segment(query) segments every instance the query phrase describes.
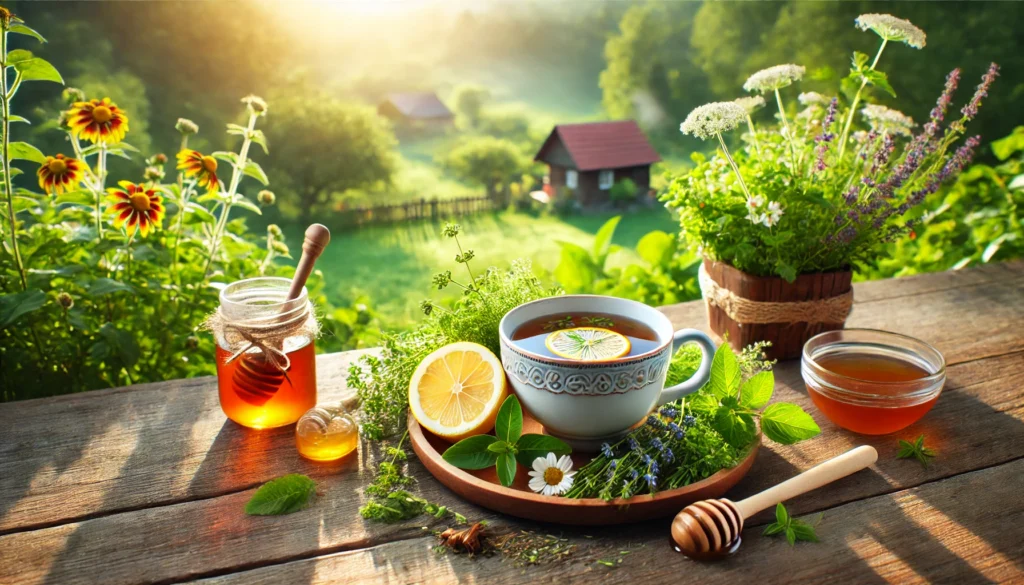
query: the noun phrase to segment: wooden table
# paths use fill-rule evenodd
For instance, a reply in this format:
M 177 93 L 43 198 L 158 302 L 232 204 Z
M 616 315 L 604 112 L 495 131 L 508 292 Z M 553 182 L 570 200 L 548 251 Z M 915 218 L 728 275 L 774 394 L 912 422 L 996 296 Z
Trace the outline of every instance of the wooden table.
M 941 400 L 921 422 L 893 436 L 864 438 L 839 429 L 818 414 L 807 398 L 795 362 L 778 366 L 776 399 L 797 402 L 814 415 L 824 431 L 819 437 L 791 447 L 766 444 L 749 475 L 730 495 L 742 498 L 861 443 L 876 446 L 880 460 L 871 469 L 788 503 L 793 514 L 825 513 L 818 530 L 822 543 L 789 544 L 760 534 L 770 517 L 763 513 L 748 522 L 740 554 L 718 564 L 697 564 L 668 550 L 668 519 L 624 527 L 573 529 L 522 522 L 468 505 L 443 488 L 414 461 L 409 464 L 422 495 L 500 528 L 521 528 L 564 535 L 578 547 L 568 561 L 524 567 L 498 557 L 470 559 L 431 551 L 437 541 L 422 527 L 443 528 L 425 517 L 394 525 L 363 522 L 357 513 L 373 461 L 371 450 L 362 444 L 359 455 L 337 464 L 315 465 L 298 458 L 290 428 L 256 433 L 227 421 L 219 409 L 214 378 L 187 379 L 0 405 L 0 583 L 223 583 L 360 583 L 364 582 L 607 583 L 690 582 L 694 583 L 793 582 L 877 583 L 944 582 L 949 583 L 1024 582 L 1024 261 L 961 271 L 858 284 L 850 326 L 888 329 L 919 337 L 937 346 L 947 359 L 948 382 Z M 248 517 L 242 511 L 257 485 L 292 471 L 315 477 L 321 495 L 310 509 L 282 517 Z M 345 397 L 345 373 L 358 351 L 318 357 L 322 401 Z M 940 454 L 929 467 L 896 458 L 897 440 L 923 434 Z M 701 302 L 664 308 L 676 325 L 702 326 L 706 317 Z M 595 562 L 622 558 L 616 569 Z

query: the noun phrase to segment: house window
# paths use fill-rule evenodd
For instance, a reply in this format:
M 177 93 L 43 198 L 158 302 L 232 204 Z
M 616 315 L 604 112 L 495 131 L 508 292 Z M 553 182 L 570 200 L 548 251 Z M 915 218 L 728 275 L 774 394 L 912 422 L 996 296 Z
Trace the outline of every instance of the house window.
M 599 189 L 604 190 L 608 190 L 613 186 L 614 182 L 614 171 L 610 170 L 601 170 L 599 174 L 598 181 Z
M 568 188 L 575 189 L 578 187 L 578 171 L 570 169 L 566 171 L 566 179 L 565 183 Z

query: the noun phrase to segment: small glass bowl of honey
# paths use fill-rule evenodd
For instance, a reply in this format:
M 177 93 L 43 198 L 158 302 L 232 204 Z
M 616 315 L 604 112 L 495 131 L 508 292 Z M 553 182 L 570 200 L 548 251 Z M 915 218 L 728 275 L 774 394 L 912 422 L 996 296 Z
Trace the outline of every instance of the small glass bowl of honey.
M 822 333 L 808 340 L 802 351 L 801 373 L 813 402 L 826 417 L 839 426 L 857 433 L 872 435 L 890 434 L 909 426 L 924 416 L 937 400 L 946 380 L 944 358 L 935 348 L 924 342 L 905 335 L 870 329 L 846 329 Z

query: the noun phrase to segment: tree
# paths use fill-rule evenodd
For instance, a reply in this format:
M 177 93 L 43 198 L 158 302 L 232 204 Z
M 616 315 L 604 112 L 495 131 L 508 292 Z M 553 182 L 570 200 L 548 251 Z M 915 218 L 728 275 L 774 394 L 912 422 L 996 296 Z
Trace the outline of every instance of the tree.
M 472 84 L 464 84 L 455 88 L 452 93 L 452 103 L 456 114 L 463 125 L 472 128 L 477 126 L 483 107 L 491 98 L 491 93 L 487 88 Z
M 522 173 L 527 164 L 525 158 L 515 144 L 507 140 L 484 136 L 467 141 L 456 147 L 445 155 L 440 162 L 448 170 L 460 179 L 484 185 L 490 198 L 496 197 L 498 186 L 509 182 Z
M 395 153 L 396 140 L 389 123 L 369 107 L 351 104 L 307 90 L 297 90 L 292 86 L 288 93 L 270 101 L 271 110 L 265 130 L 272 154 L 267 164 L 274 175 L 284 177 L 284 189 L 277 188 L 283 203 L 297 208 L 304 223 L 331 201 L 332 197 L 353 189 L 372 188 L 390 182 L 396 166 Z

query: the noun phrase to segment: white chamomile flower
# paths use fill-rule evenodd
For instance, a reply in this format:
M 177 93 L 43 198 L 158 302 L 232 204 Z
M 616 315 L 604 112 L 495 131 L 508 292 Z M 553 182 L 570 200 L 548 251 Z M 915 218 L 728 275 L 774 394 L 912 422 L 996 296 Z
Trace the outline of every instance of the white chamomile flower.
M 752 114 L 759 109 L 765 106 L 766 103 L 763 97 L 758 95 L 758 96 L 741 97 L 734 100 L 734 102 L 744 108 L 748 114 Z
M 874 104 L 868 104 L 861 111 L 862 115 L 867 119 L 872 129 L 879 132 L 887 132 L 907 136 L 911 135 L 911 130 L 915 125 L 914 120 L 909 116 L 897 110 L 889 108 L 885 106 Z
M 766 93 L 790 86 L 794 81 L 801 80 L 807 68 L 793 64 L 784 64 L 767 68 L 759 71 L 750 76 L 743 85 L 744 91 Z
M 681 133 L 692 135 L 703 140 L 711 138 L 733 129 L 746 120 L 746 110 L 741 106 L 733 102 L 714 102 L 694 108 L 680 126 Z
M 914 25 L 910 21 L 898 18 L 889 14 L 862 14 L 855 19 L 856 27 L 863 31 L 871 30 L 887 41 L 902 42 L 914 48 L 921 49 L 926 45 L 926 35 L 923 30 Z
M 760 224 L 764 216 L 753 212 L 749 212 L 746 217 L 747 220 L 756 225 Z
M 531 477 L 528 485 L 532 491 L 548 496 L 560 495 L 569 489 L 572 485 L 575 472 L 572 471 L 572 462 L 570 457 L 566 454 L 557 459 L 554 453 L 549 453 L 543 457 L 538 457 L 533 461 L 532 470 L 528 473 Z
M 763 217 L 762 223 L 769 227 L 776 225 L 780 220 L 783 214 L 783 210 L 780 203 L 776 201 L 768 202 L 767 212 Z
M 761 207 L 764 203 L 764 197 L 760 195 L 755 195 L 750 197 L 746 199 L 746 204 L 748 211 L 752 213 Z

